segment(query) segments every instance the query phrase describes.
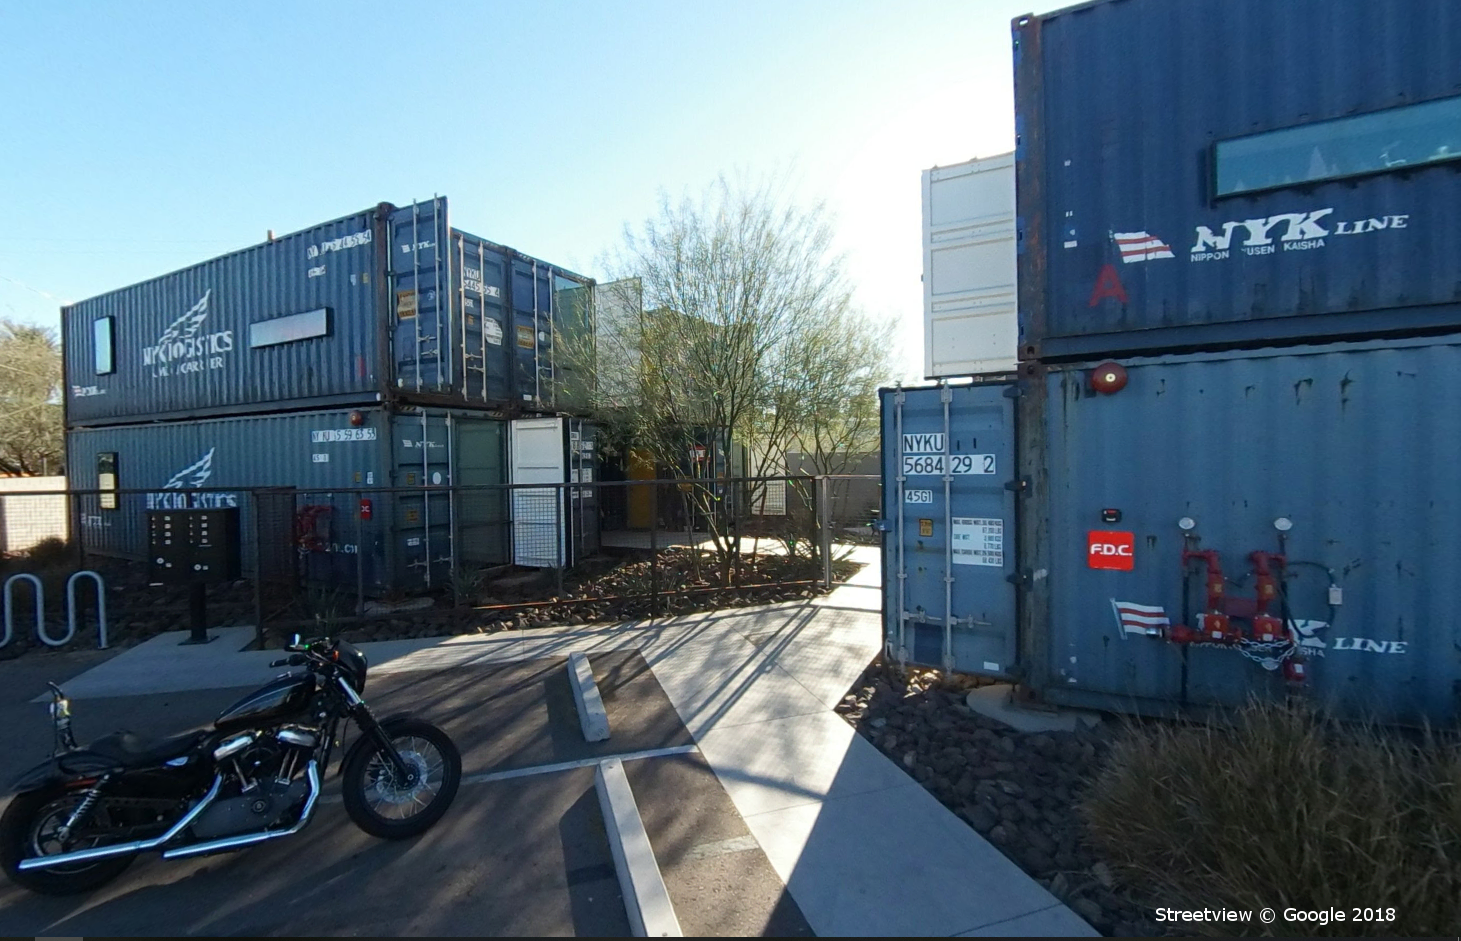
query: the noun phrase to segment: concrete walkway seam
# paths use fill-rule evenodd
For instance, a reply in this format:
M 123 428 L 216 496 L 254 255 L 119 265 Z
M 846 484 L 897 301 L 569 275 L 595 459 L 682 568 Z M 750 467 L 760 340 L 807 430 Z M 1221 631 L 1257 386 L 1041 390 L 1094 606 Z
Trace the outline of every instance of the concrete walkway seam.
M 683 937 L 681 929 L 621 761 L 617 759 L 604 759 L 596 765 L 595 782 L 606 831 L 632 931 L 636 937 Z
M 610 738 L 610 729 L 607 714 L 587 657 L 583 652 L 570 653 L 567 666 L 585 740 L 589 742 L 600 742 Z
M 544 765 L 532 766 L 493 772 L 485 772 L 462 776 L 460 785 L 476 785 L 524 777 L 564 772 L 594 766 L 604 759 L 599 756 Z M 697 751 L 697 746 L 692 745 L 670 746 L 620 754 L 613 757 L 620 761 L 631 761 L 691 754 Z M 320 797 L 320 803 L 330 804 L 343 802 L 343 797 L 337 793 Z

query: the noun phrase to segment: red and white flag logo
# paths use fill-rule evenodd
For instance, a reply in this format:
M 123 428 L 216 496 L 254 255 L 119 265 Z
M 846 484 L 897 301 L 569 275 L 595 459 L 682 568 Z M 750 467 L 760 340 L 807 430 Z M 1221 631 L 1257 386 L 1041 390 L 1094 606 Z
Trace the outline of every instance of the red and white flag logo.
M 1110 599 L 1123 636 L 1129 633 L 1156 636 L 1160 635 L 1163 628 L 1170 627 L 1170 620 L 1166 615 L 1163 607 L 1142 605 Z
M 1120 251 L 1124 263 L 1130 263 L 1174 257 L 1173 253 L 1169 246 L 1156 237 L 1144 231 L 1125 233 L 1113 233 L 1112 237 Z

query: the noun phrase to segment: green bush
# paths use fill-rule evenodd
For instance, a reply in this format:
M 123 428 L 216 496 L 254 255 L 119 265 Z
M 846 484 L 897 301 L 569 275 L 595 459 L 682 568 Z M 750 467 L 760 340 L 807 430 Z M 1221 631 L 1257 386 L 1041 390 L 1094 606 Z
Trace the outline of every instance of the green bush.
M 1116 744 L 1082 808 L 1092 839 L 1125 881 L 1154 907 L 1276 909 L 1281 915 L 1273 926 L 1199 923 L 1195 927 L 1222 934 L 1454 935 L 1461 925 L 1461 749 L 1435 736 L 1363 726 L 1342 726 L 1301 707 L 1253 703 L 1232 724 L 1131 726 Z M 1385 923 L 1284 924 L 1281 913 L 1287 906 L 1307 910 L 1364 907 L 1394 908 L 1396 921 Z

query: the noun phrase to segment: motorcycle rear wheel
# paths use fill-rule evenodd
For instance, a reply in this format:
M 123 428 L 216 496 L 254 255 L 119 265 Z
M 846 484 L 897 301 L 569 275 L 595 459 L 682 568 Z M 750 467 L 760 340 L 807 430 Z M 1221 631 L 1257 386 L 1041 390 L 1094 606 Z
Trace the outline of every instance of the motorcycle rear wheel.
M 57 854 L 101 845 L 100 840 L 74 839 L 62 845 L 57 831 L 84 798 L 84 790 L 50 786 L 15 796 L 0 817 L 0 866 L 12 882 L 33 892 L 48 895 L 72 895 L 90 891 L 116 878 L 134 861 L 135 853 L 51 868 L 19 870 L 21 860 L 40 855 Z M 109 822 L 103 801 L 93 808 L 77 826 L 105 829 Z

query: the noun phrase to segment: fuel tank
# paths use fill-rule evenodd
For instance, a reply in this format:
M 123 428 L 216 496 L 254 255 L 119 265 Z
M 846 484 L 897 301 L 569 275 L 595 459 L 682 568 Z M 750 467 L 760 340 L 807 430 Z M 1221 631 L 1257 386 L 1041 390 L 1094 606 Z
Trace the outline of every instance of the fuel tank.
M 220 714 L 214 723 L 216 728 L 225 731 L 246 726 L 282 720 L 296 713 L 305 707 L 316 689 L 316 681 L 313 674 L 282 676 L 246 696 Z

